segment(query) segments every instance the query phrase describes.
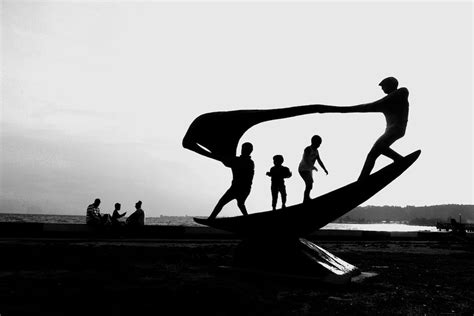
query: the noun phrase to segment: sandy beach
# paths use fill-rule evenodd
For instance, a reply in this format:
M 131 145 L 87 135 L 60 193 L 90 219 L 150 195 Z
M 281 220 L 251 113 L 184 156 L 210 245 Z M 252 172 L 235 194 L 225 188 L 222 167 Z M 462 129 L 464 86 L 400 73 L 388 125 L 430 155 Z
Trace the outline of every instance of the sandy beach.
M 123 314 L 134 315 L 369 315 L 472 315 L 474 311 L 474 248 L 472 244 L 459 241 L 315 241 L 321 246 L 360 268 L 364 272 L 377 273 L 375 277 L 367 278 L 363 282 L 346 285 L 329 285 L 311 281 L 295 281 L 222 271 L 219 266 L 232 264 L 232 257 L 239 240 L 126 240 L 48 239 L 14 239 L 2 238 L 0 242 L 1 255 L 0 268 L 0 315 L 28 314 L 33 315 L 88 315 L 92 314 L 115 315 Z

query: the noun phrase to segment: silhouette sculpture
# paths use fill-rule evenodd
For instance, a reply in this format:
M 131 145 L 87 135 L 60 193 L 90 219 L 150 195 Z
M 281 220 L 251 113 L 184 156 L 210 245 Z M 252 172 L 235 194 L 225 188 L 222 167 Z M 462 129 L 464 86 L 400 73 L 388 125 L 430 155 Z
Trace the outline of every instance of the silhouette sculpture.
M 342 107 L 316 104 L 265 110 L 243 110 L 207 113 L 200 116 L 193 121 L 183 139 L 183 147 L 218 161 L 224 161 L 229 157 L 234 157 L 239 140 L 248 129 L 262 122 L 316 113 L 382 112 L 385 116 L 387 124 L 386 132 L 376 141 L 367 158 L 358 181 L 352 183 L 314 199 L 309 199 L 304 203 L 287 207 L 277 212 L 269 211 L 242 216 L 209 220 L 197 218 L 193 219 L 198 223 L 235 233 L 244 239 L 237 249 L 235 256 L 235 266 L 241 269 L 292 276 L 321 279 L 332 282 L 348 282 L 351 277 L 360 273 L 357 268 L 332 254 L 304 238 L 314 231 L 337 219 L 371 197 L 404 172 L 419 156 L 421 151 L 416 151 L 404 157 L 392 150 L 389 146 L 404 135 L 408 116 L 408 90 L 404 88 L 397 89 L 398 84 L 395 78 L 390 77 L 383 80 L 380 85 L 387 96 L 372 103 Z M 370 175 L 376 159 L 382 154 L 394 159 L 393 163 Z
M 253 145 L 247 142 L 242 145 L 241 156 L 239 157 L 234 157 L 223 160 L 224 165 L 232 169 L 233 178 L 231 186 L 221 198 L 218 202 L 213 211 L 209 217 L 209 220 L 215 219 L 225 205 L 236 198 L 238 207 L 244 215 L 248 215 L 245 205 L 245 201 L 250 193 L 254 174 L 254 163 L 250 156 L 253 150 Z
M 334 106 L 318 104 L 289 107 L 277 109 L 256 110 L 241 110 L 206 113 L 199 116 L 192 122 L 182 141 L 183 147 L 210 158 L 221 161 L 226 157 L 235 156 L 238 143 L 243 134 L 250 128 L 257 124 L 267 121 L 289 118 L 304 115 L 318 113 L 348 113 L 379 112 L 384 114 L 387 126 L 385 132 L 376 142 L 368 155 L 360 176 L 362 178 L 370 174 L 376 159 L 382 154 L 396 161 L 403 157 L 390 148 L 395 141 L 404 136 L 408 119 L 408 88 L 398 88 L 398 81 L 393 77 L 387 77 L 379 83 L 386 96 L 374 102 L 352 106 Z
M 323 163 L 320 157 L 318 149 L 322 142 L 322 138 L 318 135 L 314 135 L 311 139 L 311 145 L 305 148 L 303 154 L 302 159 L 298 167 L 298 171 L 304 182 L 305 186 L 303 202 L 310 201 L 310 193 L 313 187 L 313 170 L 317 171 L 315 164 L 316 160 L 323 169 L 327 176 L 328 172 Z
M 285 184 L 284 179 L 293 176 L 288 167 L 283 166 L 284 159 L 282 155 L 275 155 L 273 158 L 274 166 L 265 174 L 271 178 L 271 183 L 272 205 L 272 209 L 276 211 L 276 206 L 278 198 L 278 194 L 280 193 L 282 202 L 282 208 L 286 208 L 286 199 L 287 197 Z
M 379 137 L 368 154 L 360 175 L 359 179 L 369 176 L 374 166 L 376 160 L 380 155 L 384 155 L 395 161 L 402 159 L 403 157 L 392 149 L 390 147 L 394 142 L 404 136 L 408 120 L 409 105 L 408 98 L 409 93 L 407 88 L 398 88 L 398 80 L 393 77 L 388 77 L 381 81 L 379 85 L 387 96 L 375 102 L 348 107 L 335 108 L 331 109 L 327 108 L 324 112 L 331 112 L 331 111 L 344 113 L 357 112 L 380 112 L 384 114 L 386 121 L 386 129 L 383 135 Z

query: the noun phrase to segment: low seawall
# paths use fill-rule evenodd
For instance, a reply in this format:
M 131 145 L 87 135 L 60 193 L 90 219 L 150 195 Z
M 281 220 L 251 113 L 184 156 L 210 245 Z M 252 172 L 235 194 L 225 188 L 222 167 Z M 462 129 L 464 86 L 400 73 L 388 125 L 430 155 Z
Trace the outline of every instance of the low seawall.
M 0 222 L 0 238 L 66 238 L 121 239 L 241 239 L 238 235 L 228 232 L 208 227 L 200 226 L 172 226 L 146 225 L 137 229 L 131 229 L 127 227 L 93 227 L 83 224 L 64 224 Z M 313 240 L 447 240 L 452 238 L 452 234 L 445 232 L 396 232 L 374 231 L 338 230 L 318 230 L 306 237 Z M 467 233 L 466 238 L 473 239 L 472 233 Z

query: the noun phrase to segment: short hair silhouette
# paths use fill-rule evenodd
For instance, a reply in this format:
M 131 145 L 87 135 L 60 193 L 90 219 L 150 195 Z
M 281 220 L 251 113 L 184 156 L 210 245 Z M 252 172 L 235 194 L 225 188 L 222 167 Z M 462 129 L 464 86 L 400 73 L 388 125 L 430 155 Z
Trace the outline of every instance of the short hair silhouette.
M 142 204 L 142 201 L 139 201 L 134 205 L 138 208 L 140 208 Z
M 121 206 L 121 204 L 119 203 L 115 203 L 115 208 L 120 208 Z
M 281 165 L 284 161 L 284 159 L 282 155 L 275 155 L 273 158 L 274 163 L 277 165 Z
M 102 201 L 98 198 L 96 198 L 93 204 L 95 205 L 99 205 L 101 202 Z
M 322 138 L 318 135 L 314 135 L 311 139 L 311 143 L 314 144 L 318 144 L 319 146 L 322 142 Z
M 397 89 L 398 85 L 398 81 L 396 78 L 392 77 L 388 77 L 384 79 L 379 83 L 379 86 L 384 87 L 390 88 L 388 89 L 391 91 L 393 91 Z
M 241 154 L 244 155 L 250 155 L 252 153 L 253 149 L 253 145 L 251 143 L 247 142 L 243 144 L 242 143 L 242 147 Z

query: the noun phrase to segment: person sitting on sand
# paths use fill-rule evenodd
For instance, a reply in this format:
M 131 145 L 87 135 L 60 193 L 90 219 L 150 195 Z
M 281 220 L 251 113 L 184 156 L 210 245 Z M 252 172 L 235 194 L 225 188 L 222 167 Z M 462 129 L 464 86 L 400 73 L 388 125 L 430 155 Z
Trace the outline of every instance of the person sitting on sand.
M 135 205 L 136 211 L 129 216 L 126 221 L 126 225 L 136 227 L 140 226 L 144 226 L 145 216 L 144 212 L 141 207 L 142 203 L 142 201 L 138 201 Z
M 322 138 L 318 135 L 314 135 L 311 139 L 311 145 L 305 148 L 303 154 L 302 159 L 299 165 L 298 170 L 300 175 L 304 181 L 305 185 L 304 196 L 303 202 L 306 202 L 310 200 L 310 193 L 313 187 L 313 176 L 312 174 L 313 170 L 318 171 L 315 166 L 315 162 L 318 161 L 319 165 L 322 167 L 326 174 L 328 173 L 320 157 L 318 150 L 322 142 Z
M 208 219 L 211 220 L 215 219 L 224 206 L 231 201 L 235 199 L 237 200 L 237 204 L 243 215 L 248 215 L 245 205 L 245 202 L 250 193 L 254 174 L 254 163 L 250 155 L 253 150 L 253 144 L 247 142 L 242 145 L 241 152 L 241 156 L 223 160 L 224 165 L 232 169 L 233 178 L 231 186 L 220 199 Z
M 97 226 L 102 224 L 102 217 L 100 213 L 99 204 L 100 206 L 101 200 L 97 197 L 94 202 L 87 207 L 86 216 L 86 224 L 89 225 Z
M 115 208 L 112 215 L 111 220 L 113 225 L 120 225 L 124 223 L 122 222 L 120 222 L 119 219 L 126 215 L 127 212 L 125 212 L 122 214 L 119 213 L 119 211 L 121 208 L 121 204 L 119 203 L 115 203 Z
M 288 167 L 283 166 L 284 159 L 282 155 L 274 155 L 273 160 L 274 166 L 270 170 L 270 171 L 265 174 L 271 178 L 271 183 L 272 205 L 272 209 L 276 211 L 276 206 L 278 198 L 278 193 L 280 193 L 282 202 L 282 208 L 286 208 L 286 197 L 287 197 L 285 184 L 284 179 L 293 176 Z

